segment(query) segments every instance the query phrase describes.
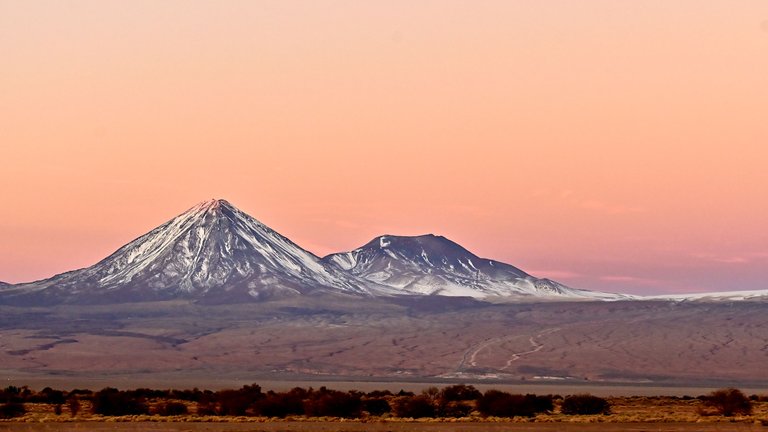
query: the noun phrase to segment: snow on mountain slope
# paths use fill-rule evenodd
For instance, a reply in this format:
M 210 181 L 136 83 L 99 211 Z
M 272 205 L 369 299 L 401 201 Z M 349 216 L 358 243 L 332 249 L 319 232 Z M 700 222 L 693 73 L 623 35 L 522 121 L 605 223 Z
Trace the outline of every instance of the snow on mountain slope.
M 212 301 L 232 301 L 260 299 L 310 293 L 318 290 L 363 295 L 370 295 L 369 288 L 340 272 L 321 263 L 317 257 L 223 200 L 212 200 L 201 203 L 124 246 L 105 259 L 91 267 L 62 274 L 46 280 L 13 286 L 3 291 L 5 300 L 14 296 L 23 303 L 26 296 L 34 303 L 143 301 L 177 298 L 206 298 Z
M 0 304 L 37 305 L 68 303 L 117 303 L 177 299 L 181 298 L 220 303 L 260 300 L 323 293 L 370 296 L 419 295 L 463 296 L 498 300 L 526 298 L 613 300 L 626 299 L 630 296 L 573 289 L 547 279 L 536 278 L 508 264 L 480 258 L 448 239 L 431 235 L 415 237 L 381 236 L 355 251 L 330 255 L 322 260 L 223 200 L 211 200 L 199 204 L 124 246 L 105 259 L 90 267 L 61 274 L 45 280 L 17 285 L 0 285 Z
M 328 264 L 333 264 L 357 277 L 397 289 L 404 294 L 416 294 L 472 297 L 476 298 L 531 297 L 607 300 L 627 299 L 631 296 L 573 289 L 548 279 L 536 278 L 511 265 L 479 257 L 445 237 L 429 235 L 411 237 L 386 235 L 375 238 L 367 244 L 353 251 L 328 255 L 321 260 Z
M 657 300 L 680 301 L 733 301 L 756 300 L 764 300 L 768 301 L 768 290 L 750 290 L 746 291 L 712 292 L 681 294 L 672 294 L 649 296 L 641 297 L 645 300 Z

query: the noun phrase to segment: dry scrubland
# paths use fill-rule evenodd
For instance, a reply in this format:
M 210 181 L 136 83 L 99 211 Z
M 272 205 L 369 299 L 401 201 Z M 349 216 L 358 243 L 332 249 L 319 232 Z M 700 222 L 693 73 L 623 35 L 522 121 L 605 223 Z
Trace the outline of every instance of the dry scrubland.
M 397 432 L 500 432 L 504 431 L 521 432 L 533 431 L 554 432 L 718 432 L 725 431 L 758 432 L 766 431 L 765 427 L 755 424 L 733 423 L 676 423 L 652 424 L 630 423 L 477 423 L 446 423 L 428 422 L 395 423 L 349 422 L 345 423 L 321 421 L 309 422 L 300 422 L 286 421 L 275 423 L 151 423 L 146 422 L 116 423 L 31 423 L 0 424 L 0 431 L 6 430 L 16 432 L 81 431 L 104 432 L 102 431 L 149 432 L 202 432 L 206 431 L 227 432 Z
M 372 416 L 365 414 L 357 419 L 326 417 L 288 416 L 284 418 L 247 416 L 206 415 L 197 413 L 201 405 L 192 401 L 161 399 L 146 399 L 149 412 L 155 413 L 169 402 L 184 404 L 189 412 L 185 415 L 167 416 L 155 415 L 104 416 L 92 414 L 92 402 L 85 398 L 80 400 L 79 411 L 73 417 L 67 404 L 62 405 L 62 414 L 55 414 L 55 405 L 47 403 L 25 403 L 27 413 L 20 417 L 0 421 L 0 430 L 27 431 L 81 430 L 104 431 L 109 430 L 146 431 L 471 431 L 525 431 L 529 430 L 548 431 L 734 431 L 768 430 L 768 398 L 762 397 L 752 401 L 752 414 L 727 417 L 717 414 L 700 399 L 672 397 L 606 397 L 612 413 L 605 415 L 568 415 L 561 413 L 563 399 L 556 398 L 552 413 L 539 413 L 532 417 L 502 417 L 484 416 L 476 409 L 477 401 L 467 402 L 473 408 L 467 416 L 452 418 L 399 418 L 391 414 Z M 391 402 L 397 399 L 395 395 L 388 398 Z
M 277 302 L 250 305 L 204 306 L 178 302 L 138 305 L 38 308 L 0 307 L 0 364 L 8 384 L 33 383 L 38 389 L 44 386 L 101 388 L 110 385 L 231 388 L 263 379 L 289 378 L 309 382 L 304 378 L 383 377 L 385 382 L 419 382 L 418 378 L 477 381 L 491 377 L 484 385 L 557 383 L 576 392 L 587 383 L 633 383 L 714 388 L 738 384 L 762 395 L 768 383 L 765 366 L 768 356 L 764 304 L 678 304 L 655 302 L 493 305 L 461 302 L 457 300 L 390 302 L 325 302 L 317 298 L 304 306 Z M 175 416 L 143 415 L 105 417 L 92 414 L 87 397 L 76 416 L 71 416 L 65 404 L 61 415 L 55 415 L 53 404 L 26 403 L 27 414 L 0 422 L 0 431 L 118 430 L 135 431 L 542 431 L 768 431 L 768 401 L 755 401 L 752 414 L 729 417 L 702 413 L 702 400 L 667 397 L 612 397 L 610 415 L 562 415 L 558 398 L 552 412 L 511 418 L 483 417 L 475 408 L 459 417 L 414 419 L 387 414 L 350 419 L 290 415 L 284 418 L 252 416 L 224 416 L 199 413 L 197 402 L 180 400 L 188 414 Z M 147 399 L 150 414 L 165 401 Z M 166 384 L 163 377 L 172 377 L 175 382 Z
M 218 306 L 175 302 L 81 307 L 25 308 L 0 307 L 0 370 L 25 378 L 13 381 L 25 383 L 38 376 L 45 385 L 58 385 L 55 380 L 87 381 L 103 378 L 102 387 L 114 382 L 117 375 L 156 384 L 168 376 L 183 375 L 186 381 L 162 385 L 215 387 L 234 385 L 266 379 L 301 380 L 307 377 L 346 377 L 412 381 L 423 379 L 495 380 L 507 382 L 630 383 L 683 386 L 695 385 L 713 388 L 734 385 L 767 388 L 768 332 L 763 303 L 723 304 L 651 302 L 596 303 L 592 302 L 494 305 L 457 299 L 314 300 Z M 74 384 L 100 388 L 98 384 Z

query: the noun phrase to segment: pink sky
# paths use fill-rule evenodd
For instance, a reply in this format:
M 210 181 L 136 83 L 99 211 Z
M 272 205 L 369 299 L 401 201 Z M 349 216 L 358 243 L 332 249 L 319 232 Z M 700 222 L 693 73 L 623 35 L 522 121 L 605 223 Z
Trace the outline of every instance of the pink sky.
M 316 254 L 353 249 L 380 234 L 442 234 L 476 253 L 579 288 L 638 293 L 768 289 L 768 197 L 768 2 L 762 1 L 451 1 L 12 1 L 0 0 L 0 198 L 0 281 L 31 281 L 95 263 L 126 243 L 206 198 L 224 198 Z

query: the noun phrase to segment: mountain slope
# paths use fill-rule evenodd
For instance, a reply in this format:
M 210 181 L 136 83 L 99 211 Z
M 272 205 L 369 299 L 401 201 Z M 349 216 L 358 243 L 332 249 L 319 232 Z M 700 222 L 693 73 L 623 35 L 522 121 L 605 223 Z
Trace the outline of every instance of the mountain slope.
M 281 235 L 223 200 L 211 200 L 200 204 L 124 246 L 105 259 L 91 267 L 62 274 L 46 280 L 3 288 L 3 303 L 90 303 L 143 301 L 182 298 L 206 299 L 215 302 L 225 302 L 271 298 L 325 291 L 330 292 L 369 295 L 369 289 L 342 273 L 321 263 L 318 258 Z
M 430 234 L 412 237 L 386 235 L 378 237 L 354 251 L 328 255 L 321 260 L 363 279 L 400 290 L 404 294 L 416 294 L 454 296 L 465 296 L 479 298 L 517 298 L 524 297 L 601 299 L 606 300 L 628 299 L 628 296 L 573 289 L 548 279 L 536 278 L 511 265 L 479 257 L 447 238 Z
M 61 274 L 45 280 L 17 285 L 0 285 L 0 304 L 26 305 L 115 303 L 181 299 L 189 299 L 211 303 L 231 303 L 272 299 L 303 295 L 328 294 L 363 296 L 422 295 L 457 296 L 496 300 L 569 299 L 613 300 L 630 298 L 626 296 L 572 289 L 553 281 L 534 277 L 511 265 L 478 257 L 450 240 L 432 235 L 415 237 L 381 236 L 355 251 L 330 255 L 321 259 L 223 200 L 212 200 L 201 203 L 126 245 L 93 266 Z
M 648 296 L 643 297 L 644 300 L 656 300 L 679 301 L 742 301 L 746 300 L 755 301 L 764 301 L 768 300 L 768 290 L 748 290 L 745 291 L 711 292 L 683 294 L 671 294 Z

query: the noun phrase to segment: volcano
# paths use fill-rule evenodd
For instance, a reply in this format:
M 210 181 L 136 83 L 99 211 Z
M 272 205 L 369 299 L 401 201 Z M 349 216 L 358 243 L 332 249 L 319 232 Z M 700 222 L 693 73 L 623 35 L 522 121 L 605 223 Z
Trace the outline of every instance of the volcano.
M 508 299 L 533 298 L 612 300 L 628 299 L 623 295 L 574 289 L 548 279 L 534 277 L 511 265 L 477 256 L 458 244 L 442 236 L 429 234 L 420 236 L 402 236 L 386 235 L 375 238 L 365 245 L 353 251 L 325 256 L 322 261 L 365 280 L 392 288 L 404 294 L 434 295 L 488 299 Z
M 106 304 L 186 299 L 207 303 L 231 303 L 261 301 L 298 296 L 331 295 L 372 297 L 411 296 L 446 296 L 505 301 L 546 299 L 563 300 L 622 300 L 630 296 L 573 289 L 548 279 L 537 278 L 509 264 L 479 257 L 446 237 L 431 235 L 409 237 L 390 235 L 380 236 L 354 251 L 329 255 L 321 259 L 224 200 L 214 199 L 199 204 L 124 246 L 93 266 L 61 274 L 45 280 L 14 285 L 0 285 L 0 304 L 38 306 L 60 304 Z
M 166 300 L 181 298 L 200 299 L 217 303 L 260 300 L 324 293 L 372 295 L 367 283 L 360 283 L 344 273 L 322 263 L 317 257 L 224 200 L 210 200 L 199 204 L 124 246 L 103 260 L 90 267 L 61 274 L 45 280 L 7 287 L 2 290 L 2 304 L 115 303 Z

